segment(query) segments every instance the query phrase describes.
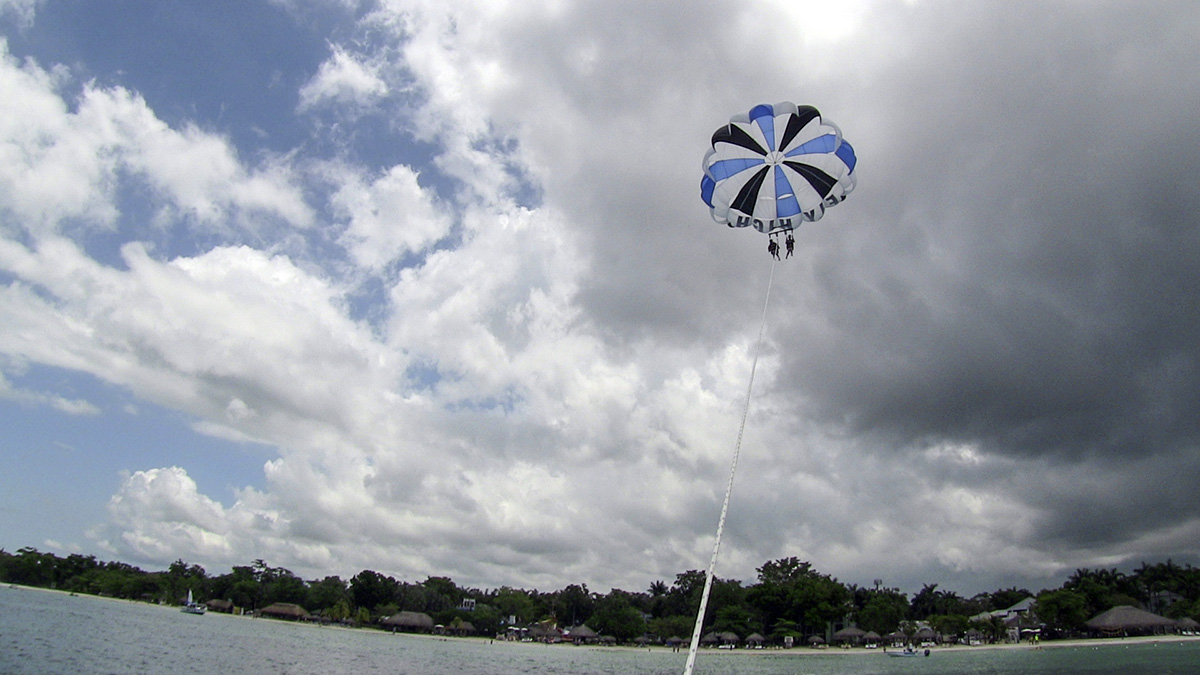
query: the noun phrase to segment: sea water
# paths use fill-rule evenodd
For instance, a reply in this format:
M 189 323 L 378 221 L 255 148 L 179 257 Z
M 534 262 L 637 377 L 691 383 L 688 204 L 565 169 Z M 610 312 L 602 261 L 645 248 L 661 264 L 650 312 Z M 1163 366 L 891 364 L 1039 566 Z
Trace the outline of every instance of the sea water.
M 486 675 L 506 673 L 605 675 L 682 674 L 687 654 L 659 647 L 647 650 L 511 643 L 481 639 L 445 639 L 389 633 L 373 629 L 346 629 L 216 614 L 188 615 L 177 608 L 0 585 L 0 673 L 274 673 L 292 675 L 343 673 L 381 673 L 447 675 Z M 696 675 L 833 675 L 837 674 L 884 675 L 914 673 L 940 675 L 1094 674 L 1099 673 L 1174 675 L 1200 672 L 1200 641 L 1165 640 L 1161 642 L 1035 649 L 981 650 L 958 648 L 933 651 L 931 657 L 895 658 L 864 650 L 815 654 L 808 650 L 745 652 L 704 650 L 697 656 Z

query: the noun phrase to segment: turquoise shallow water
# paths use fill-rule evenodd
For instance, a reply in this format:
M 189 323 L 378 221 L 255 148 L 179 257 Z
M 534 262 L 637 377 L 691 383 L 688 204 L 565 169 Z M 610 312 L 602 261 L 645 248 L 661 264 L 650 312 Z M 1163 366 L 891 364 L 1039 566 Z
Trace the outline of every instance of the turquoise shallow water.
M 341 673 L 458 674 L 543 673 L 666 675 L 682 673 L 686 655 L 658 648 L 652 651 L 502 643 L 476 639 L 440 639 L 390 634 L 369 629 L 345 630 L 215 614 L 194 617 L 166 607 L 4 586 L 0 588 L 0 673 L 274 673 L 296 675 Z M 1155 643 L 1034 650 L 972 650 L 965 648 L 937 651 L 929 658 L 896 659 L 879 653 L 829 654 L 702 652 L 697 659 L 696 675 L 876 675 L 915 673 L 941 675 L 1093 674 L 1106 673 L 1170 675 L 1200 673 L 1200 641 Z

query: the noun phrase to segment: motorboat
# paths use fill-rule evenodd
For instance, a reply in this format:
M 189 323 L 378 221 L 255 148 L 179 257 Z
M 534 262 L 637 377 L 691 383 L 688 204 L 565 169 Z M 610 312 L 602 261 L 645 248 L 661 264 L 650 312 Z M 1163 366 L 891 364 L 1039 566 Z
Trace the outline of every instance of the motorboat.
M 930 650 L 926 649 L 922 652 L 914 649 L 911 647 L 907 647 L 903 650 L 899 651 L 890 651 L 886 652 L 888 656 L 895 657 L 915 657 L 923 655 L 928 657 L 930 654 Z

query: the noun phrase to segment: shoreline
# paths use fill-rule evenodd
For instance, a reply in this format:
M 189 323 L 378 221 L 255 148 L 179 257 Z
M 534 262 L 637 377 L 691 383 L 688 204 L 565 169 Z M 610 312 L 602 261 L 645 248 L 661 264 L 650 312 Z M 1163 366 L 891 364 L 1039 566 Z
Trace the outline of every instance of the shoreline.
M 1167 644 L 1200 641 L 1200 635 L 1176 635 L 1082 638 L 1041 641 L 1035 645 L 1027 642 L 988 644 L 974 646 L 962 645 L 938 646 L 930 648 L 930 655 L 953 652 L 982 652 L 1002 650 L 1039 650 L 1081 648 L 1101 648 L 1125 645 Z M 402 632 L 394 633 L 372 626 L 353 627 L 273 619 L 264 619 L 301 628 L 344 630 L 378 635 L 382 637 L 400 637 L 439 641 L 475 640 L 522 647 L 538 647 L 575 648 L 591 651 L 618 651 L 687 654 L 686 646 L 675 653 L 672 648 L 657 645 L 646 647 L 623 645 L 604 646 L 594 645 L 553 644 L 502 640 L 481 636 L 471 637 L 458 637 Z M 775 648 L 753 649 L 725 649 L 703 648 L 699 653 L 745 656 L 766 655 L 787 655 L 801 658 L 815 656 L 840 656 L 847 657 L 881 655 L 885 653 L 882 648 L 870 650 L 861 647 L 848 649 L 829 647 L 816 649 L 809 647 L 797 647 L 790 649 Z M 162 605 L 135 600 L 11 583 L 2 585 L 14 590 L 28 590 L 114 602 L 138 604 L 178 611 L 178 606 Z M 211 616 L 234 619 L 250 619 L 255 618 L 210 611 Z
M 1160 644 L 1175 644 L 1200 640 L 1200 635 L 1158 635 L 1145 636 L 1090 638 L 1079 638 L 1038 642 L 1035 646 L 1029 642 L 989 644 L 975 646 L 957 645 L 930 647 L 930 656 L 949 653 L 965 653 L 1007 651 L 1028 651 L 1081 648 L 1099 649 L 1120 646 Z M 885 655 L 884 649 L 853 648 L 849 649 L 796 647 L 791 649 L 774 648 L 754 649 L 725 649 L 703 648 L 697 654 L 724 655 L 750 657 L 761 655 L 785 655 L 790 657 L 803 658 L 822 656 L 851 658 Z M 635 652 L 646 652 L 661 653 L 670 649 L 665 647 L 607 646 L 587 645 L 581 647 L 593 651 L 620 650 Z M 677 653 L 684 654 L 689 650 L 685 647 Z M 538 645 L 542 643 L 510 643 Z

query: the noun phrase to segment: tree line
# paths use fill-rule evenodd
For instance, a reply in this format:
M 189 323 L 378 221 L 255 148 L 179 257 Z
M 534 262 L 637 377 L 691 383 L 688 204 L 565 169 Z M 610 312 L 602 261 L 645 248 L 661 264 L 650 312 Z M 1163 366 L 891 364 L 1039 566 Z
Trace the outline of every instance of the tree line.
M 324 620 L 368 626 L 401 611 L 424 612 L 443 625 L 469 620 L 481 635 L 495 635 L 513 624 L 520 626 L 551 622 L 561 627 L 585 624 L 597 632 L 626 642 L 646 635 L 663 639 L 690 636 L 704 583 L 704 571 L 691 570 L 676 575 L 672 583 L 654 581 L 646 591 L 633 592 L 615 589 L 606 594 L 590 592 L 586 584 L 573 584 L 552 592 L 503 587 L 495 589 L 461 588 L 448 577 L 430 577 L 417 584 L 365 569 L 347 580 L 334 575 L 306 581 L 283 567 L 272 567 L 261 559 L 212 577 L 201 566 L 177 560 L 164 571 L 148 572 L 123 562 L 106 562 L 78 554 L 61 557 L 26 546 L 13 554 L 0 549 L 0 581 L 126 599 L 176 604 L 191 591 L 198 602 L 219 598 L 251 612 L 277 602 L 297 604 Z M 755 632 L 773 641 L 817 635 L 825 637 L 837 626 L 854 625 L 882 636 L 899 629 L 911 634 L 920 620 L 944 635 L 960 635 L 971 627 L 990 640 L 1003 638 L 1004 627 L 999 619 L 971 619 L 984 612 L 1005 609 L 1034 594 L 1023 588 L 1000 589 L 966 598 L 929 583 L 912 596 L 878 582 L 869 587 L 845 584 L 793 556 L 762 564 L 756 584 L 730 579 L 715 579 L 705 619 L 705 631 L 730 631 L 744 638 Z M 1125 573 L 1112 569 L 1077 569 L 1061 587 L 1036 593 L 1035 613 L 1048 638 L 1081 634 L 1086 620 L 1115 605 L 1141 606 L 1172 618 L 1200 618 L 1200 569 L 1167 560 Z

